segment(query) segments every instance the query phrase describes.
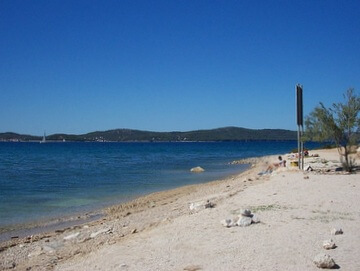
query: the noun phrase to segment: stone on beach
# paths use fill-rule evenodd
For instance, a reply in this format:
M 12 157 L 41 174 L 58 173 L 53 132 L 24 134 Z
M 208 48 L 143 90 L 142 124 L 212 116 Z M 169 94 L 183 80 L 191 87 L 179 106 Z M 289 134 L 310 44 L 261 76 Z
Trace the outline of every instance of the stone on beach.
M 339 235 L 343 234 L 343 230 L 340 228 L 334 228 L 331 230 L 331 234 L 334 235 Z
M 91 233 L 90 238 L 94 238 L 100 234 L 104 233 L 111 232 L 111 229 L 109 228 L 105 228 L 103 229 L 102 229 L 96 232 Z
M 189 207 L 190 210 L 193 211 L 198 211 L 202 209 L 212 208 L 216 205 L 209 200 L 206 201 L 203 201 L 191 203 Z
M 208 200 L 207 201 L 204 206 L 206 210 L 206 208 L 214 208 L 215 206 L 215 204 Z
M 237 220 L 227 219 L 221 221 L 222 225 L 228 227 L 236 226 L 245 227 L 249 226 L 253 223 L 258 223 L 261 221 L 260 220 L 256 214 L 252 214 L 250 209 L 242 209 L 241 208 L 239 217 Z
M 190 171 L 194 173 L 200 173 L 205 171 L 202 167 L 198 166 L 197 167 L 191 168 L 191 170 Z
M 259 223 L 260 223 L 260 221 L 259 217 L 255 214 L 253 214 L 252 219 L 252 223 L 256 223 L 254 224 Z
M 334 249 L 336 246 L 333 240 L 331 239 L 327 240 L 326 239 L 323 243 L 323 248 L 328 250 L 330 249 Z
M 186 267 L 182 270 L 189 271 L 195 271 L 202 270 L 202 267 L 198 265 L 191 265 Z
M 251 211 L 252 210 L 246 209 L 242 209 L 240 212 L 241 216 L 250 217 L 252 216 Z
M 225 219 L 221 221 L 221 224 L 225 227 L 229 227 L 227 228 L 234 226 L 233 220 L 231 219 Z
M 70 240 L 76 238 L 78 235 L 79 237 L 80 232 L 76 232 L 76 233 L 71 234 L 64 237 L 63 239 L 66 240 Z
M 243 216 L 242 217 L 241 216 L 237 222 L 237 225 L 241 227 L 246 227 L 250 225 L 251 225 L 252 221 L 252 218 L 251 217 Z
M 319 268 L 330 269 L 334 267 L 336 265 L 334 260 L 327 254 L 324 254 L 322 253 L 315 256 L 314 260 L 314 264 Z
M 190 210 L 192 211 L 196 211 L 203 208 L 203 205 L 202 204 L 198 202 L 199 203 L 191 203 L 189 207 Z

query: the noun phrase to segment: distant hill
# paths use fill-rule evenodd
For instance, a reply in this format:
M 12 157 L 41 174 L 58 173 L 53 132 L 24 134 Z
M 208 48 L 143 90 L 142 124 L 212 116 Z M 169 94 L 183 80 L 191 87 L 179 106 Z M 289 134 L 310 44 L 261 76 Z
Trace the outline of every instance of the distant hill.
M 11 132 L 7 132 L 5 133 L 0 133 L 0 141 L 28 141 L 39 140 L 42 138 L 38 136 L 24 135 Z
M 80 135 L 64 134 L 55 134 L 47 136 L 47 140 L 52 141 L 109 141 L 122 142 L 145 141 L 172 141 L 176 142 L 183 141 L 233 141 L 256 140 L 268 140 L 272 141 L 281 140 L 297 140 L 297 135 L 296 131 L 277 129 L 249 129 L 237 127 L 225 127 L 221 128 L 208 130 L 199 130 L 184 132 L 180 132 L 176 131 L 172 132 L 159 132 L 124 129 L 119 129 L 104 131 L 98 131 Z M 27 141 L 42 140 L 39 136 L 24 135 L 13 133 L 0 133 L 0 141 Z

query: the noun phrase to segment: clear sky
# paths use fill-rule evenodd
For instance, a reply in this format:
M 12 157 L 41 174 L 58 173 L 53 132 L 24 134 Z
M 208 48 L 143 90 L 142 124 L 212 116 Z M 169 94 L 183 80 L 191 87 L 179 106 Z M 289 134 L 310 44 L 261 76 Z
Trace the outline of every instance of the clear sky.
M 233 126 L 252 128 L 273 128 L 296 129 L 295 116 L 295 83 L 301 83 L 304 87 L 304 110 L 306 115 L 321 101 L 327 105 L 342 100 L 342 94 L 351 86 L 360 91 L 360 1 L 290 1 L 223 1 L 177 0 L 150 1 L 122 0 L 118 1 L 64 0 L 0 0 L 0 132 L 10 131 L 37 135 L 57 133 L 82 133 L 119 128 L 126 128 L 159 131 L 182 131 Z

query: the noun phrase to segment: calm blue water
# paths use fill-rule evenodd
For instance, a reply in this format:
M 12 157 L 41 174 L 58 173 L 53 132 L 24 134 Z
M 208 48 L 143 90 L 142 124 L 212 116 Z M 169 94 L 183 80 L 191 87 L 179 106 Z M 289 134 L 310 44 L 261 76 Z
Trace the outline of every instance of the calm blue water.
M 0 227 L 70 214 L 81 211 L 85 211 L 128 200 L 136 196 L 156 191 L 164 190 L 184 185 L 205 182 L 243 171 L 246 166 L 242 165 L 228 165 L 231 161 L 242 158 L 288 152 L 292 149 L 297 147 L 296 142 L 237 142 L 205 143 L 55 143 L 40 144 L 36 143 L 12 143 L 0 142 Z M 191 167 L 202 166 L 206 171 L 201 174 L 194 174 L 189 172 Z

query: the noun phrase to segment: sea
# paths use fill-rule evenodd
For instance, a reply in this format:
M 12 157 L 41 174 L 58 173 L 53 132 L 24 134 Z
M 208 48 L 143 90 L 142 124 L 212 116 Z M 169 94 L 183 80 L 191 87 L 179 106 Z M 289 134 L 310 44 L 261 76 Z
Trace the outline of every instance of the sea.
M 223 178 L 246 170 L 249 165 L 233 165 L 232 161 L 244 158 L 286 153 L 297 147 L 297 141 L 246 141 L 241 142 L 151 142 L 141 143 L 135 142 L 129 143 L 107 142 L 50 142 L 43 144 L 36 142 L 0 142 L 0 231 L 12 226 L 61 217 L 99 209 L 111 205 L 131 200 L 142 195 L 186 185 L 202 183 Z M 202 173 L 191 173 L 190 169 L 199 165 L 206 170 Z M 318 147 L 316 143 L 309 143 L 308 148 Z

